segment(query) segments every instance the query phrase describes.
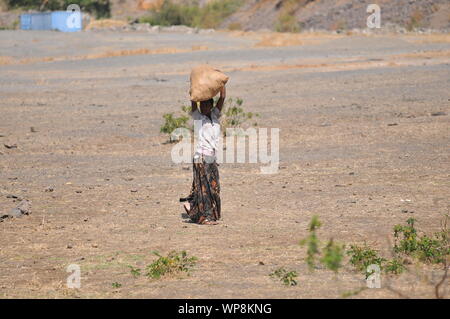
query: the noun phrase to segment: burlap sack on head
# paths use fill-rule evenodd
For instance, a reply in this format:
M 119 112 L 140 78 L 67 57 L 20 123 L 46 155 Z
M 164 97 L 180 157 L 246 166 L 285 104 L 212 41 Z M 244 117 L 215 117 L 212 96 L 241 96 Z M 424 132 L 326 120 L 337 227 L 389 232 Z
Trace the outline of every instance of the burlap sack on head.
M 221 89 L 228 81 L 229 77 L 220 71 L 214 68 L 209 65 L 201 65 L 192 69 L 190 77 L 190 97 L 192 101 L 203 101 L 208 100 L 212 98 L 218 94 Z

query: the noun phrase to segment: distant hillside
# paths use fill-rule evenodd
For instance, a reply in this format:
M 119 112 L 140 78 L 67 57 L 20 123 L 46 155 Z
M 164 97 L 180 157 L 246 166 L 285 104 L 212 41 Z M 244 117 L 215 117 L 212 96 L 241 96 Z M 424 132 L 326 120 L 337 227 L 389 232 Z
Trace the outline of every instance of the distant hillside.
M 247 0 L 239 11 L 232 15 L 223 23 L 223 27 L 231 26 L 240 27 L 245 30 L 255 30 L 265 28 L 273 30 L 284 25 L 288 28 L 290 24 L 297 24 L 300 29 L 310 29 L 310 28 L 331 30 L 342 29 L 365 28 L 367 16 L 366 9 L 368 4 L 375 3 L 381 7 L 381 18 L 382 24 L 392 23 L 408 29 L 417 28 L 450 29 L 450 0 L 444 0 L 325 0 Z
M 368 4 L 375 3 L 381 7 L 382 24 L 393 24 L 410 29 L 415 28 L 450 29 L 450 0 L 444 0 L 242 0 L 243 4 L 240 9 L 229 17 L 221 24 L 221 28 L 229 28 L 247 30 L 269 29 L 274 30 L 279 29 L 287 31 L 291 28 L 300 30 L 313 28 L 330 30 L 360 28 L 365 28 L 367 16 L 366 9 Z M 160 8 L 165 0 L 111 0 L 113 17 L 141 16 L 146 14 L 146 10 Z M 192 0 L 171 0 L 176 3 L 190 3 Z M 209 0 L 201 0 L 199 5 L 204 5 Z
M 266 29 L 280 31 L 290 31 L 294 32 L 311 29 L 342 30 L 357 28 L 365 28 L 367 16 L 366 9 L 368 4 L 375 3 L 381 7 L 381 18 L 382 26 L 390 24 L 405 28 L 409 30 L 420 28 L 428 28 L 450 31 L 450 0 L 240 0 L 242 4 L 235 12 L 228 16 L 222 17 L 217 25 L 221 28 L 248 30 L 255 30 Z M 143 16 L 150 16 L 153 10 L 158 10 L 168 1 L 185 6 L 191 4 L 196 0 L 109 0 L 112 18 L 132 21 Z M 4 27 L 6 23 L 12 26 L 13 20 L 17 20 L 18 11 L 8 12 L 4 4 L 5 0 L 0 0 L 0 27 Z M 197 0 L 201 7 L 212 1 L 227 1 L 225 0 Z M 214 19 L 216 12 L 206 18 Z

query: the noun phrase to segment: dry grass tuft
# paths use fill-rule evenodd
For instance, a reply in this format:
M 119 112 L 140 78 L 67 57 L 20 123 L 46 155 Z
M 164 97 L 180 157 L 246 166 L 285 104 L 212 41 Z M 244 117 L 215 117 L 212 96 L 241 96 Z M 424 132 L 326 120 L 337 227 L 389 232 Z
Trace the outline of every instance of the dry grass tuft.
M 164 0 L 139 0 L 138 3 L 138 8 L 142 10 L 159 10 L 162 6 L 164 4 Z
M 300 34 L 292 33 L 278 33 L 274 33 L 256 34 L 236 33 L 236 35 L 245 36 L 251 36 L 256 37 L 259 41 L 255 45 L 255 47 L 275 47 L 292 46 L 310 44 L 318 44 L 328 40 L 340 38 L 346 35 L 339 35 L 323 33 L 304 33 Z
M 16 60 L 11 57 L 7 56 L 0 56 L 0 65 L 6 65 L 13 64 L 15 61 Z
M 103 19 L 99 20 L 94 20 L 89 23 L 90 24 L 86 26 L 86 30 L 97 29 L 101 29 L 115 27 L 120 27 L 124 26 L 128 24 L 126 21 L 109 19 Z
M 187 52 L 194 51 L 199 51 L 208 50 L 208 47 L 203 45 L 195 45 L 188 49 L 182 49 L 170 47 L 158 48 L 154 49 L 142 48 L 135 49 L 115 50 L 111 50 L 103 52 L 77 56 L 65 56 L 51 57 L 31 58 L 15 59 L 11 57 L 5 56 L 0 56 L 0 65 L 23 64 L 28 64 L 44 62 L 65 61 L 73 61 L 94 59 L 127 56 L 140 55 L 163 54 L 171 54 Z
M 450 57 L 450 50 L 443 50 L 441 51 L 430 51 L 418 52 L 402 54 L 394 55 L 391 57 L 394 59 L 400 59 L 404 58 L 409 59 L 424 59 L 439 58 L 443 58 Z
M 270 33 L 272 34 L 264 35 L 262 38 L 258 43 L 256 43 L 255 47 L 272 47 L 293 46 L 305 44 L 304 43 L 300 38 L 298 35 L 286 33 Z
M 177 53 L 187 51 L 185 50 L 181 50 L 176 48 L 172 48 L 168 48 L 148 49 L 149 48 L 129 49 L 121 50 L 109 51 L 81 56 L 74 58 L 77 60 L 91 59 L 102 58 L 114 57 L 127 56 L 139 55 L 156 54 L 160 54 Z
M 422 44 L 437 43 L 450 43 L 450 34 L 448 33 L 436 33 L 438 34 L 417 35 L 409 35 L 404 38 L 409 42 Z

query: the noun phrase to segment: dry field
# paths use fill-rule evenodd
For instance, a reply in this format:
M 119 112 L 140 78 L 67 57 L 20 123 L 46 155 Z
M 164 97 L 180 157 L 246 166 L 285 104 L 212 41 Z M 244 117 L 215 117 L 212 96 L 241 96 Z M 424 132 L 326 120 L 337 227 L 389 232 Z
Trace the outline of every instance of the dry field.
M 72 34 L 52 32 L 0 31 L 0 215 L 7 213 L 23 198 L 32 201 L 32 215 L 0 221 L 0 298 L 336 298 L 365 286 L 364 276 L 347 267 L 337 275 L 325 269 L 309 272 L 304 261 L 305 250 L 298 242 L 307 235 L 308 223 L 313 215 L 318 215 L 323 223 L 318 236 L 348 243 L 367 243 L 388 257 L 393 226 L 412 216 L 418 220 L 418 226 L 427 232 L 438 231 L 441 218 L 449 211 L 450 176 L 450 43 L 448 35 L 412 36 L 305 35 L 299 37 L 229 33 L 197 34 L 88 31 Z M 204 61 L 213 64 L 229 73 L 228 97 L 242 97 L 245 110 L 260 113 L 259 127 L 280 128 L 280 171 L 271 175 L 260 174 L 260 164 L 220 164 L 223 208 L 223 219 L 218 226 L 200 226 L 184 222 L 178 198 L 188 194 L 192 172 L 187 165 L 173 164 L 170 155 L 172 146 L 159 131 L 164 113 L 179 111 L 187 102 L 189 68 Z M 421 266 L 395 278 L 382 278 L 383 289 L 366 289 L 355 297 L 362 298 L 399 298 L 399 294 L 387 289 L 387 283 L 403 294 L 413 297 L 430 298 L 434 296 L 433 285 L 443 270 L 433 266 Z M 199 261 L 190 276 L 150 280 L 144 276 L 132 277 L 129 266 L 143 268 L 156 259 L 152 250 L 165 254 L 172 250 L 185 250 Z M 298 271 L 298 286 L 286 287 L 269 277 L 269 273 L 280 267 Z M 77 263 L 81 268 L 81 289 L 66 288 L 66 266 Z

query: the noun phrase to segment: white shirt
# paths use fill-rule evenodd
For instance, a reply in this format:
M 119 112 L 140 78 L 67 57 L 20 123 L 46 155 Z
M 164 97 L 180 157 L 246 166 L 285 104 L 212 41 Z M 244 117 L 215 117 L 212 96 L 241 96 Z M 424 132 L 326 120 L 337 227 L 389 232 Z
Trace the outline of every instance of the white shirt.
M 205 154 L 203 155 L 213 156 L 217 150 L 219 142 L 220 134 L 220 120 L 221 112 L 215 107 L 211 112 L 211 120 L 208 116 L 204 115 L 197 110 L 191 113 L 194 121 L 194 128 L 196 139 L 197 137 L 196 153 Z

